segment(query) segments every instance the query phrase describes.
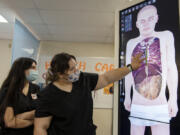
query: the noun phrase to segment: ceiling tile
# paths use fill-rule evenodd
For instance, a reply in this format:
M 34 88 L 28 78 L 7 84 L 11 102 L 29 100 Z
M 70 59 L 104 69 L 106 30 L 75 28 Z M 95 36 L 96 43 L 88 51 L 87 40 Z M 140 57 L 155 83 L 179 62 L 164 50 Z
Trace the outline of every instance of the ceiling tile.
M 16 12 L 23 20 L 24 22 L 28 24 L 31 23 L 35 23 L 42 24 L 43 22 L 39 13 L 38 10 L 34 9 L 17 9 Z
M 69 27 L 65 26 L 53 25 L 48 25 L 49 30 L 51 34 L 74 34 L 72 35 L 76 34 L 80 35 L 95 36 L 106 36 L 109 35 L 107 36 L 111 35 L 112 37 L 113 33 L 112 27 L 72 27 L 74 26 Z
M 48 34 L 49 33 L 48 26 L 43 24 L 28 24 L 26 25 L 30 26 L 33 30 L 34 31 L 38 34 Z
M 13 7 L 26 9 L 29 8 L 33 9 L 31 8 L 35 8 L 35 6 L 33 0 L 1 0 L 4 5 L 8 5 L 8 7 Z
M 110 0 L 50 0 L 52 1 L 46 0 L 34 0 L 34 1 L 39 9 L 52 10 L 57 10 L 80 11 L 111 11 L 112 13 L 113 6 L 113 2 Z
M 63 34 L 64 35 L 53 35 L 53 40 L 57 41 L 66 42 L 88 42 L 103 43 L 112 43 L 113 37 L 108 37 L 99 36 L 95 36 L 79 35 L 75 34 L 77 35 L 69 35 L 71 34 L 67 35 Z
M 7 4 L 4 2 L 7 0 L 0 0 L 0 8 L 7 8 Z
M 123 9 L 140 2 L 144 0 L 131 0 L 133 1 L 127 0 L 0 0 L 0 11 L 7 19 L 11 24 L 11 26 L 5 25 L 0 25 L 0 38 L 4 37 L 8 39 L 8 38 L 12 37 L 13 29 L 13 22 L 15 13 L 23 20 L 25 24 L 26 24 L 39 36 L 41 40 L 52 40 L 64 42 L 84 42 L 107 43 L 113 43 L 114 39 L 114 23 L 115 18 L 114 14 L 117 9 Z M 12 8 L 10 11 L 8 7 Z M 15 12 L 9 12 L 14 10 Z
M 41 40 L 53 40 L 54 36 L 53 38 L 53 35 L 47 34 L 41 34 L 37 35 L 39 36 Z
M 9 23 L 14 23 L 15 17 L 15 15 L 10 9 L 6 8 L 0 8 L 0 13 L 2 16 L 6 18 Z
M 46 24 L 54 24 L 72 26 L 76 27 L 79 26 L 86 27 L 97 26 L 102 27 L 107 26 L 112 26 L 112 20 L 114 20 L 114 15 L 115 14 L 106 12 L 108 13 L 89 12 L 80 12 L 62 11 L 49 11 L 41 10 L 40 13 L 41 14 L 43 19 Z

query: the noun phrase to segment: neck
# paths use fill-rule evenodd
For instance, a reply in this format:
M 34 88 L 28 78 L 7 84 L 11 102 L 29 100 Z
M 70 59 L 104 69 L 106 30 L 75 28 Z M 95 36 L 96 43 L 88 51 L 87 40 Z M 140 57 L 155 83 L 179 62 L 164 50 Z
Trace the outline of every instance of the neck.
M 59 79 L 56 81 L 54 81 L 60 85 L 68 85 L 73 83 L 65 79 Z
M 27 96 L 29 89 L 29 83 L 28 80 L 25 84 L 24 89 L 23 87 L 22 93 L 26 96 Z
M 57 88 L 58 88 L 62 90 L 67 92 L 71 92 L 72 90 L 72 82 L 70 82 L 64 79 L 60 79 L 56 81 L 53 83 Z
M 154 35 L 155 31 L 152 32 L 147 34 L 140 34 L 140 37 L 143 38 L 152 37 Z
M 29 85 L 29 81 L 26 81 L 24 87 L 25 85 L 25 87 Z

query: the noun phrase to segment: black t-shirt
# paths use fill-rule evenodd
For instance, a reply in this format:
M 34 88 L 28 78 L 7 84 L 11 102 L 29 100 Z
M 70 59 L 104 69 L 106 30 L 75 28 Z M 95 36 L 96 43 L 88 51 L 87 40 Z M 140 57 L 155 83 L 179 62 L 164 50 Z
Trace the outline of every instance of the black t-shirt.
M 30 83 L 29 86 L 29 90 L 27 95 L 26 97 L 23 93 L 19 93 L 19 97 L 17 102 L 15 103 L 17 104 L 10 104 L 7 106 L 13 107 L 14 112 L 14 116 L 15 115 L 26 112 L 31 111 L 35 109 L 36 109 L 36 105 L 37 101 L 36 96 L 38 97 L 39 90 L 39 86 L 38 86 L 34 84 Z M 17 129 L 5 128 L 3 128 L 3 130 L 4 134 L 2 135 L 33 135 L 33 126 L 29 126 L 31 127 Z M 6 95 L 7 89 L 3 89 L 0 93 L 0 101 L 3 102 L 4 98 Z
M 42 117 L 53 116 L 50 126 L 48 130 L 48 135 L 95 135 L 96 126 L 93 123 L 92 117 L 93 113 L 93 103 L 91 91 L 94 90 L 97 84 L 98 78 L 98 74 L 86 73 L 81 72 L 80 76 L 79 81 L 73 83 L 73 87 L 71 93 L 66 92 L 61 90 L 54 85 L 53 84 L 49 84 L 42 92 L 39 97 L 38 102 L 38 107 L 37 107 L 35 116 L 38 117 Z

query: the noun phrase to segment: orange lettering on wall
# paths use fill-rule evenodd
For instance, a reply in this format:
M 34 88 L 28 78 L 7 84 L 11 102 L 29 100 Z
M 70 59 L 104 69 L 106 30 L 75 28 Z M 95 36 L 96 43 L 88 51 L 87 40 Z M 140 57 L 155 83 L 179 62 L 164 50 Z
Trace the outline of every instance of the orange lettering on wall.
M 45 68 L 47 71 L 50 66 L 50 62 L 47 62 L 46 60 L 45 64 Z
M 79 65 L 78 69 L 81 70 L 85 71 L 86 67 L 86 62 L 84 62 L 80 61 L 79 64 Z
M 98 62 L 99 63 L 96 63 L 95 67 L 95 71 L 100 72 L 101 70 L 102 63 Z
M 104 64 L 102 67 L 101 71 L 103 72 L 106 71 L 107 73 L 108 69 L 108 64 Z
M 114 64 L 104 64 L 100 62 L 96 63 L 95 67 L 95 71 L 100 72 L 106 72 L 114 69 Z
M 110 64 L 110 70 L 109 68 L 110 71 L 114 69 L 114 64 Z

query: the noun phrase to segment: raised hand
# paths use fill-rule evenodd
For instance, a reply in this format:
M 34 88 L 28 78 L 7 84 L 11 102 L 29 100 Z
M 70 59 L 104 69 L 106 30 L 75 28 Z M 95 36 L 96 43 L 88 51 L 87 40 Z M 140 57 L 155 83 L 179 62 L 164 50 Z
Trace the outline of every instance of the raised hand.
M 142 63 L 145 59 L 146 58 L 141 58 L 143 54 L 141 53 L 138 54 L 132 58 L 132 62 L 131 63 L 133 70 L 137 70 L 142 64 Z

